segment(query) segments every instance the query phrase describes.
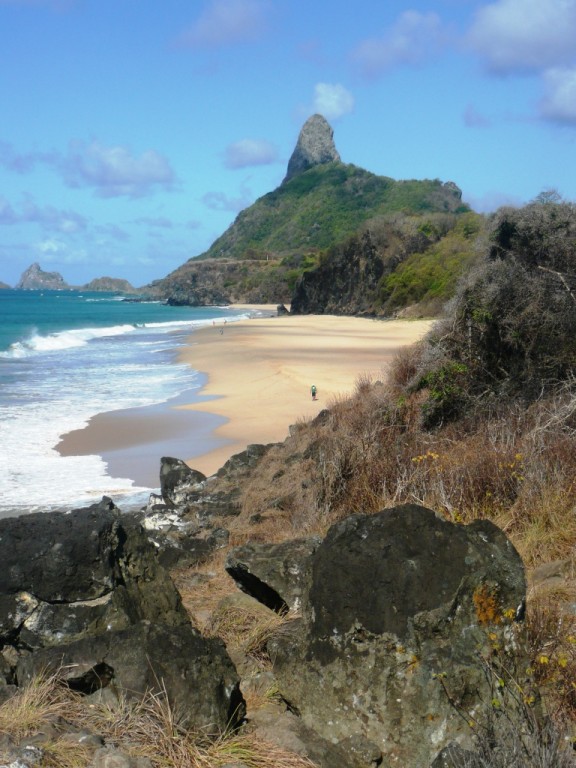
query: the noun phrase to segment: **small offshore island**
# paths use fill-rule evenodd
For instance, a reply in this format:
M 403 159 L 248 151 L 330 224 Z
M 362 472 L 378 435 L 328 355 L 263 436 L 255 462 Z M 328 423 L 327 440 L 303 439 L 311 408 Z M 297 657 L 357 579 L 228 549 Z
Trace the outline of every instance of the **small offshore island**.
M 259 318 L 209 325 L 191 336 L 179 359 L 207 374 L 206 401 L 176 406 L 225 416 L 217 432 L 227 443 L 197 456 L 158 456 L 159 488 L 140 511 L 126 513 L 109 497 L 83 508 L 0 519 L 0 750 L 6 765 L 55 764 L 75 748 L 76 765 L 125 767 L 318 768 L 447 768 L 574 765 L 576 645 L 574 557 L 576 490 L 576 343 L 576 207 L 548 192 L 521 209 L 503 208 L 487 219 L 469 210 L 453 182 L 396 182 L 341 163 L 328 122 L 318 114 L 305 123 L 281 186 L 244 211 L 207 252 L 140 291 L 175 306 L 268 304 Z M 111 450 L 123 427 L 110 412 L 102 415 L 98 436 L 88 427 L 75 437 L 92 452 Z M 11 713 L 20 711 L 39 690 L 45 713 L 24 728 Z M 297 218 L 306 225 L 287 229 L 293 253 L 279 252 L 277 227 Z M 33 264 L 31 276 L 49 275 Z M 320 198 L 325 206 L 307 219 Z

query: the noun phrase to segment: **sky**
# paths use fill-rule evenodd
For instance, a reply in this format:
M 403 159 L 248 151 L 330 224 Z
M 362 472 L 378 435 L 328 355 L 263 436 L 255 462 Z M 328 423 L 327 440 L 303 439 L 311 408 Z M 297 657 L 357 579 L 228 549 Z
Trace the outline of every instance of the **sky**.
M 455 182 L 474 211 L 490 212 L 502 205 L 523 205 L 545 190 L 554 189 L 566 200 L 576 201 L 576 0 L 443 0 L 427 1 L 357 0 L 353 3 L 322 0 L 61 0 L 0 0 L 0 280 L 15 286 L 24 270 L 37 261 L 44 270 L 59 272 L 70 285 L 81 285 L 101 275 L 124 278 L 139 288 L 205 251 L 243 209 L 280 184 L 303 123 L 313 113 L 323 114 L 334 129 L 334 141 L 343 161 L 395 179 L 436 179 Z

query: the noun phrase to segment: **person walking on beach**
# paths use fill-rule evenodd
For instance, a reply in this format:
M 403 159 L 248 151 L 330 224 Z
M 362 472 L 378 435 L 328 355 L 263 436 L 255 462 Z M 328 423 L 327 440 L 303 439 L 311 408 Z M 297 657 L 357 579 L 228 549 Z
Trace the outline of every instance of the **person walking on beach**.
M 311 387 L 311 393 L 313 402 L 314 401 L 316 401 L 317 397 L 317 390 L 316 385 L 313 384 Z

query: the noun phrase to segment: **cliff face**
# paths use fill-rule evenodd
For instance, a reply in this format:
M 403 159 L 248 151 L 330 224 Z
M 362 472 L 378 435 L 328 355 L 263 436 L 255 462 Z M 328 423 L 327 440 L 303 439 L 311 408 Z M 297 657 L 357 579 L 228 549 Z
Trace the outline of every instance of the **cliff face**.
M 360 238 L 355 238 L 329 258 L 325 259 L 315 270 L 304 274 L 296 289 L 291 302 L 291 312 L 295 314 L 347 314 L 352 315 L 375 314 L 374 297 L 380 280 L 386 269 L 385 259 L 377 249 L 369 233 L 365 232 Z
M 176 305 L 204 306 L 211 305 L 224 305 L 232 303 L 248 303 L 255 304 L 284 303 L 290 301 L 291 289 L 287 279 L 287 270 L 277 261 L 212 259 L 208 260 L 191 260 L 167 277 L 148 286 L 145 291 Z
M 62 276 L 57 272 L 47 272 L 41 269 L 39 263 L 34 263 L 23 273 L 19 282 L 16 286 L 16 289 L 25 290 L 36 290 L 40 289 L 51 290 L 61 290 L 69 288 L 68 284 L 64 280 Z

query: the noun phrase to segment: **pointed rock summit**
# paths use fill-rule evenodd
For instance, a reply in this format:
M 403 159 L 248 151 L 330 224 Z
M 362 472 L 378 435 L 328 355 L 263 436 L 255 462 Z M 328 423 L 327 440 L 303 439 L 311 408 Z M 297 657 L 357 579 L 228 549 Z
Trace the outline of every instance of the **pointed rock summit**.
M 289 161 L 286 174 L 283 183 L 317 165 L 340 161 L 340 156 L 336 149 L 333 138 L 333 129 L 325 118 L 319 114 L 314 114 L 307 120 L 302 128 L 295 148 Z

